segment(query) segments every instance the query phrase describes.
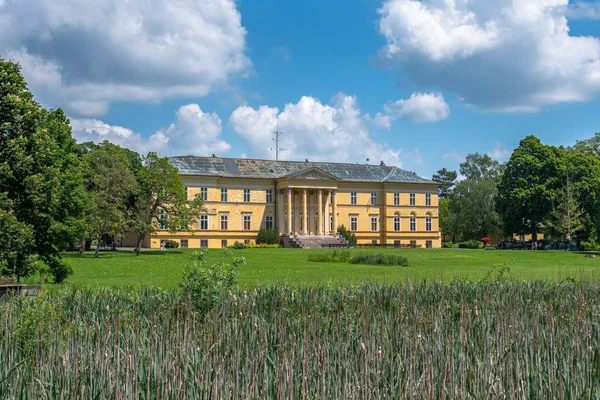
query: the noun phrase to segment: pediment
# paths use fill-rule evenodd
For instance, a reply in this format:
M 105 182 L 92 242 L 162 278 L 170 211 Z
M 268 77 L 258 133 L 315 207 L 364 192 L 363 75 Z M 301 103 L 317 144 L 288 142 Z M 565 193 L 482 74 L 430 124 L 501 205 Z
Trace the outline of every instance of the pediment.
M 319 168 L 315 167 L 311 167 L 306 169 L 289 174 L 286 178 L 295 179 L 320 180 L 336 180 L 334 181 L 340 180 L 336 176 L 329 173 Z

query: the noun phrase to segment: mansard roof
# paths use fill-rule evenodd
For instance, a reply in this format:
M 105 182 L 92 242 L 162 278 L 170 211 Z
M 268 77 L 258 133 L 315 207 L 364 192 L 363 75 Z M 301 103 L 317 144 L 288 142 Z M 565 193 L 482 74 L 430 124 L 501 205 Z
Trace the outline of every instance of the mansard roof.
M 181 175 L 199 175 L 221 177 L 274 179 L 290 177 L 312 169 L 317 169 L 331 175 L 341 181 L 356 182 L 423 183 L 435 184 L 435 182 L 421 177 L 414 173 L 393 166 L 345 163 L 285 161 L 265 160 L 238 158 L 204 157 L 190 156 L 169 157 L 169 162 L 178 169 Z

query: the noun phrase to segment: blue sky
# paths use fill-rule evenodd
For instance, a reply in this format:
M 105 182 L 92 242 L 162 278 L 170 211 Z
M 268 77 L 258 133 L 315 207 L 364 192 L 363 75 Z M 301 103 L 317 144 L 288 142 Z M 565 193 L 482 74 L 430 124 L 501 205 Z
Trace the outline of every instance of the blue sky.
M 163 155 L 212 155 L 238 157 L 273 158 L 271 132 L 278 120 L 286 158 L 377 163 L 381 160 L 429 176 L 442 167 L 456 168 L 469 152 L 487 153 L 504 162 L 525 135 L 534 134 L 549 144 L 571 144 L 600 130 L 600 3 L 561 0 L 500 0 L 493 2 L 478 0 L 353 0 L 341 2 L 306 1 L 156 0 L 107 1 L 51 0 L 0 0 L 0 26 L 5 34 L 0 37 L 0 56 L 20 62 L 32 90 L 45 107 L 63 107 L 72 120 L 74 135 L 79 141 L 107 139 L 141 152 L 156 151 Z

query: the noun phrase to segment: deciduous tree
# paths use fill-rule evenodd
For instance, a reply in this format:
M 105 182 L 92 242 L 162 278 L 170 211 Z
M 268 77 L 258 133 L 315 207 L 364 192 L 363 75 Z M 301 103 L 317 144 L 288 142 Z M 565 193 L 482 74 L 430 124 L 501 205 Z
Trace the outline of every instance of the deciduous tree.
M 127 202 L 131 195 L 135 192 L 137 183 L 133 174 L 130 169 L 130 162 L 124 149 L 107 141 L 99 145 L 92 146 L 83 158 L 85 166 L 86 189 L 90 195 L 93 205 L 88 217 L 90 232 L 98 241 L 95 252 L 97 258 L 101 239 L 104 235 L 113 236 L 123 232 L 127 226 L 128 206 Z
M 86 201 L 77 146 L 72 136 L 69 121 L 61 110 L 46 110 L 37 103 L 29 90 L 17 64 L 0 59 L 0 193 L 3 199 L 0 206 L 3 222 L 16 244 L 8 248 L 3 245 L 0 249 L 0 263 L 19 279 L 33 272 L 32 263 L 36 256 L 49 266 L 56 282 L 64 280 L 71 271 L 60 259 L 59 251 L 66 246 L 82 223 Z
M 130 228 L 136 233 L 137 237 L 135 252 L 139 254 L 142 243 L 147 234 L 155 232 L 162 223 L 170 233 L 179 230 L 190 230 L 195 223 L 197 225 L 203 202 L 198 194 L 194 199 L 188 200 L 187 194 L 177 169 L 170 164 L 167 158 L 161 158 L 155 153 L 149 153 L 143 161 L 143 165 L 136 173 L 136 178 L 138 185 L 138 190 L 134 200 L 130 221 Z

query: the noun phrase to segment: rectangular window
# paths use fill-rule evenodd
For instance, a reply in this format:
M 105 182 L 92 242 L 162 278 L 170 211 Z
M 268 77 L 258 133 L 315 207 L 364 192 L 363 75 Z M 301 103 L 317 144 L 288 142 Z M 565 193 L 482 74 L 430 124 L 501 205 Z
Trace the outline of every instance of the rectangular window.
M 329 192 L 330 204 L 333 204 L 333 199 L 334 201 L 333 195 L 333 191 L 331 191 Z
M 228 243 L 227 240 L 221 240 L 221 247 L 223 248 L 227 248 Z
M 426 218 L 426 231 L 432 231 L 432 218 L 428 218 L 430 217 Z
M 207 196 L 208 188 L 206 187 L 201 187 L 200 190 L 200 197 L 203 201 L 207 201 L 208 199 L 208 194 Z
M 371 205 L 376 205 L 377 203 L 377 193 L 375 192 L 371 192 Z
M 271 189 L 267 189 L 266 192 L 266 202 L 268 203 L 272 203 L 273 201 L 273 191 Z
M 267 215 L 265 218 L 265 228 L 271 230 L 272 230 L 274 226 L 273 217 L 272 215 Z
M 411 248 L 415 248 L 417 247 L 416 240 L 411 240 L 410 242 L 410 246 Z
M 416 231 L 416 219 L 415 217 L 411 217 L 410 220 L 410 231 Z
M 243 230 L 247 231 L 251 230 L 251 215 L 243 215 Z
M 416 197 L 415 193 L 410 193 L 410 206 L 415 206 L 416 204 Z
M 356 216 L 351 216 L 350 219 L 350 230 L 355 232 L 358 231 L 358 217 Z
M 401 241 L 399 240 L 394 240 L 394 246 L 396 247 L 400 247 L 401 243 Z
M 199 230 L 208 230 L 208 225 L 209 227 L 208 220 L 208 215 L 200 215 L 199 220 Z
M 228 200 L 228 190 L 226 188 L 222 188 L 221 191 L 221 202 L 227 202 Z
M 180 248 L 188 248 L 188 240 L 186 239 L 181 239 L 180 244 Z
M 351 206 L 352 205 L 356 205 L 357 203 L 357 192 L 351 192 L 350 199 Z
M 401 221 L 400 217 L 394 217 L 394 231 L 399 232 L 401 229 Z
M 249 239 L 245 239 L 244 242 L 244 244 L 250 244 L 250 240 Z
M 400 193 L 396 192 L 394 194 L 394 204 L 395 206 L 399 206 L 400 204 Z
M 220 229 L 223 230 L 228 230 L 228 215 L 226 214 L 222 214 L 220 217 Z
M 167 224 L 168 219 L 168 215 L 164 214 L 160 214 L 159 217 L 159 229 L 162 230 L 167 230 L 168 227 Z
M 425 196 L 425 200 L 426 206 L 431 206 L 431 194 L 426 194 Z
M 426 248 L 432 248 L 432 242 L 431 240 L 427 240 L 426 243 Z
M 377 216 L 373 216 L 370 218 L 371 224 L 371 231 L 375 232 L 378 231 L 378 218 Z
M 377 240 L 372 240 L 372 245 L 377 245 Z
M 200 247 L 203 248 L 208 248 L 208 240 L 204 239 L 201 239 L 200 242 Z
M 334 231 L 333 222 L 333 217 L 334 216 L 330 215 L 329 222 L 330 228 L 330 232 L 333 232 Z
M 244 202 L 250 202 L 250 189 L 244 189 Z

